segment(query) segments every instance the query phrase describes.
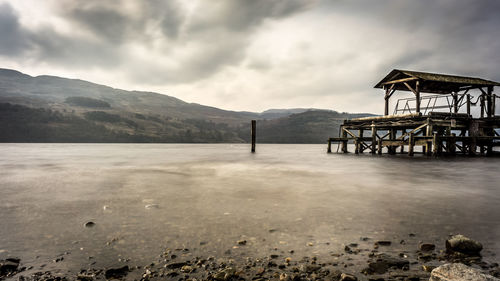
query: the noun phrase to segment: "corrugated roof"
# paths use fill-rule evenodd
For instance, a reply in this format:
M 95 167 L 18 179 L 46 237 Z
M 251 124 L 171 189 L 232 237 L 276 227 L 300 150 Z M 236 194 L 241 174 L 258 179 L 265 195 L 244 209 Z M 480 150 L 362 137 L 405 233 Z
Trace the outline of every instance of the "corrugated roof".
M 375 85 L 375 88 L 383 88 L 384 83 L 395 80 L 407 78 L 417 78 L 424 82 L 427 81 L 434 82 L 426 87 L 425 86 L 425 90 L 429 92 L 440 92 L 447 89 L 452 90 L 459 87 L 470 86 L 500 86 L 500 83 L 479 78 L 453 75 L 432 73 L 415 71 L 404 70 L 394 69 L 385 77 L 380 82 Z M 435 88 L 435 91 L 432 89 Z

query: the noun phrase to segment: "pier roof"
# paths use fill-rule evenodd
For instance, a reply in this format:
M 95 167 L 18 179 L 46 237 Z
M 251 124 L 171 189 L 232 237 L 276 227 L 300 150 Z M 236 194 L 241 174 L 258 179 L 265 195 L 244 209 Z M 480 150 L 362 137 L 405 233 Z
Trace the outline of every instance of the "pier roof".
M 492 86 L 500 86 L 500 83 L 479 78 L 453 75 L 442 74 L 423 72 L 404 70 L 394 69 L 385 77 L 375 85 L 375 88 L 384 88 L 391 85 L 394 90 L 399 90 L 410 91 L 410 89 L 403 84 L 417 80 L 422 81 L 420 91 L 423 92 L 445 94 L 453 92 L 457 92 L 465 88 L 478 88 Z

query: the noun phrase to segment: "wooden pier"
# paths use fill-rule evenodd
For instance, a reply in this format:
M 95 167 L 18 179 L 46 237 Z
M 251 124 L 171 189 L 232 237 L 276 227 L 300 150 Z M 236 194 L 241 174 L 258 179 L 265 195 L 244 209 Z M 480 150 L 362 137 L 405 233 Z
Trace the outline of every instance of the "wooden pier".
M 328 153 L 332 152 L 332 143 L 340 144 L 336 152 L 348 153 L 348 143 L 354 143 L 354 153 L 358 154 L 367 151 L 373 153 L 381 154 L 385 151 L 390 154 L 405 153 L 412 157 L 415 153 L 422 153 L 428 155 L 460 154 L 469 155 L 493 155 L 495 151 L 493 147 L 500 146 L 500 136 L 496 130 L 500 128 L 500 116 L 495 116 L 495 102 L 498 97 L 493 92 L 493 88 L 500 85 L 500 83 L 477 78 L 428 73 L 402 70 L 394 70 L 374 87 L 385 89 L 385 116 L 359 118 L 345 121 L 341 127 L 339 137 L 328 138 Z M 389 115 L 389 100 L 396 91 L 408 91 L 413 93 L 416 97 L 397 100 L 393 115 Z M 478 117 L 474 118 L 472 109 L 479 104 Z M 439 103 L 438 99 L 446 100 L 446 104 Z M 470 93 L 477 92 L 477 97 Z M 446 112 L 439 111 L 447 108 Z

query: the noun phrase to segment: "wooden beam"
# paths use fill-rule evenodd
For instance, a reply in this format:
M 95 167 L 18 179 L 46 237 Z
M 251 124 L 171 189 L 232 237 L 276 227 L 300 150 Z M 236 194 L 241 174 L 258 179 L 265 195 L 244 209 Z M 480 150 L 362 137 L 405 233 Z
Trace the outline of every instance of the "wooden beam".
M 404 82 L 403 84 L 411 91 L 416 95 L 417 95 L 417 91 L 411 87 L 408 83 Z
M 470 115 L 471 111 L 471 98 L 470 94 L 467 94 L 467 114 Z
M 381 85 L 395 84 L 409 81 L 413 81 L 419 79 L 416 77 L 408 77 L 410 78 L 406 78 L 394 80 L 386 82 L 385 82 Z

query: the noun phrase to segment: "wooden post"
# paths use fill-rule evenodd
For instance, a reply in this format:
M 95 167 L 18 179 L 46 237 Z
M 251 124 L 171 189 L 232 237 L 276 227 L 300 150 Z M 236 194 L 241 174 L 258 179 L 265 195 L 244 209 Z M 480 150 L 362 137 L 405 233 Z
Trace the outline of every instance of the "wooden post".
M 458 93 L 456 92 L 454 93 L 452 93 L 453 99 L 453 105 L 455 115 L 457 112 L 458 114 Z
M 416 82 L 415 94 L 416 96 L 416 112 L 419 113 L 420 113 L 420 82 L 418 79 Z
M 331 140 L 329 137 L 328 142 L 328 146 L 327 153 L 331 153 Z
M 470 109 L 471 111 L 471 98 L 470 94 L 467 94 L 467 114 L 469 115 L 471 114 Z
M 485 103 L 484 94 L 481 94 L 480 97 L 480 109 L 481 107 L 480 113 L 480 117 L 483 118 L 484 118 Z
M 359 129 L 359 135 L 360 139 L 358 141 L 359 148 L 358 149 L 359 153 L 363 153 L 364 152 L 363 139 L 364 133 L 364 129 L 360 128 L 362 129 Z
M 386 89 L 385 98 L 385 106 L 384 115 L 389 115 L 389 109 L 390 89 L 388 88 Z
M 382 143 L 382 139 L 379 139 L 378 142 L 378 154 L 381 155 L 382 153 L 382 148 L 383 150 Z
M 414 137 L 413 133 L 410 133 L 409 138 L 409 143 L 408 156 L 413 156 L 414 154 Z
M 371 153 L 374 154 L 376 153 L 377 135 L 377 132 L 374 121 L 372 121 L 371 128 L 372 138 L 371 149 Z
M 427 118 L 427 121 L 426 136 L 432 136 L 433 132 L 433 130 L 430 118 Z M 426 153 L 427 155 L 431 155 L 432 153 L 432 141 L 427 140 L 426 149 Z
M 346 140 L 342 140 L 342 151 L 343 153 L 347 153 L 348 152 L 347 147 L 347 142 Z M 347 138 L 347 132 L 345 131 L 343 125 L 341 128 L 342 133 L 341 136 L 343 139 Z
M 255 153 L 256 139 L 256 120 L 252 120 L 251 123 L 251 142 L 252 140 L 251 151 L 253 153 Z
M 455 155 L 456 151 L 456 135 L 454 132 L 452 135 L 451 133 L 451 138 L 449 144 L 448 144 L 450 152 L 453 155 Z
M 438 143 L 440 140 L 439 141 L 438 136 L 439 135 L 435 134 L 433 136 L 432 144 L 433 150 L 432 152 L 433 156 L 437 156 L 438 154 L 438 145 L 439 147 Z
M 390 145 L 389 144 L 388 149 L 389 154 L 395 154 L 396 150 L 396 147 L 392 145 Z M 389 132 L 390 132 L 389 137 L 390 137 L 390 141 L 393 141 L 395 138 L 395 130 L 391 128 Z
M 492 86 L 488 86 L 487 91 L 487 117 L 492 117 L 493 115 L 493 99 L 492 101 L 493 95 L 493 88 Z
M 473 120 L 473 121 L 470 122 L 469 129 L 469 134 L 470 140 L 468 144 L 469 144 L 469 150 L 468 148 L 469 155 L 474 155 L 476 154 L 477 144 L 476 136 L 480 135 L 479 134 L 479 124 L 478 122 Z

